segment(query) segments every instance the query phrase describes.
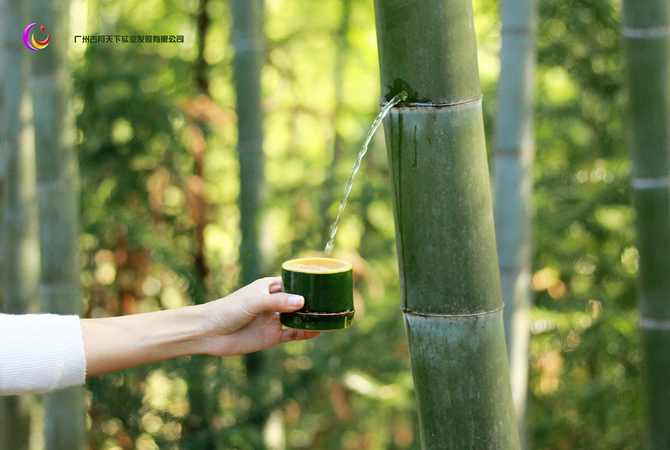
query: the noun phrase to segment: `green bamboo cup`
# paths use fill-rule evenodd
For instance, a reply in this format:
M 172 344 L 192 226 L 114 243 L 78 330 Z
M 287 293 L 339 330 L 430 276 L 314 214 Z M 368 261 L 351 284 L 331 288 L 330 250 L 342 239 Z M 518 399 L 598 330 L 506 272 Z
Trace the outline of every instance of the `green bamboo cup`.
M 350 326 L 353 322 L 354 317 L 352 264 L 345 261 L 328 258 L 303 258 L 283 262 L 282 267 L 282 291 L 304 296 L 305 305 L 298 311 L 291 313 L 281 313 L 280 318 L 281 323 L 290 328 L 305 330 L 324 331 L 344 329 Z

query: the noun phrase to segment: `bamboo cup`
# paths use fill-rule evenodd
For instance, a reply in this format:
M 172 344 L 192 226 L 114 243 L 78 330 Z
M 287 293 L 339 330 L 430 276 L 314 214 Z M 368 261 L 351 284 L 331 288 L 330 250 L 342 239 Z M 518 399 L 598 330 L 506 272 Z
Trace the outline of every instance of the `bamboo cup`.
M 302 295 L 305 299 L 304 307 L 294 313 L 281 313 L 280 318 L 281 323 L 290 328 L 305 330 L 326 331 L 343 329 L 349 327 L 353 322 L 354 317 L 352 264 L 345 261 L 328 258 L 303 258 L 283 262 L 282 267 L 282 291 L 295 294 Z

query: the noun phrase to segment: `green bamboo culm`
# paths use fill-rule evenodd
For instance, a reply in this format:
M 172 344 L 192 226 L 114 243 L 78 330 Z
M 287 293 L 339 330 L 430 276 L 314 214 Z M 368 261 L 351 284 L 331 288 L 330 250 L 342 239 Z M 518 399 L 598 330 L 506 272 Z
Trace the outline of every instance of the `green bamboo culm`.
M 3 282 L 4 292 L 3 312 L 13 314 L 38 312 L 39 302 L 38 288 L 40 267 L 38 209 L 36 197 L 35 159 L 32 108 L 27 82 L 29 71 L 29 52 L 22 41 L 23 28 L 28 24 L 28 6 L 21 0 L 3 0 L 4 12 L 0 16 L 0 33 L 4 33 L 3 64 L 5 71 L 4 80 L 2 120 L 0 124 L 4 136 L 2 151 L 6 158 L 6 185 L 3 190 L 5 251 L 3 255 L 5 270 Z M 30 424 L 30 396 L 0 397 L 0 450 L 25 450 L 29 449 Z
M 35 121 L 40 124 L 35 129 L 35 143 L 37 159 L 37 187 L 40 215 L 41 275 L 40 284 L 44 312 L 66 315 L 80 315 L 84 306 L 80 281 L 80 259 L 78 247 L 80 208 L 80 192 L 78 163 L 76 151 L 76 126 L 72 101 L 73 93 L 71 62 L 67 51 L 70 40 L 69 27 L 69 0 L 30 0 L 31 19 L 38 24 L 32 29 L 37 33 L 41 33 L 38 27 L 44 24 L 51 38 L 48 47 L 37 52 L 28 52 L 32 60 L 31 86 L 33 94 Z M 84 450 L 86 441 L 85 400 L 85 389 L 81 386 L 44 394 L 45 420 L 45 441 L 47 450 Z
M 422 448 L 427 449 L 520 449 L 513 407 L 503 325 L 502 304 L 485 142 L 471 0 L 428 0 L 421 2 L 394 0 L 374 0 L 381 75 L 382 96 L 386 101 L 404 89 L 409 95 L 406 104 L 393 108 L 385 121 L 385 131 L 395 203 L 396 234 L 403 312 L 419 414 Z
M 532 294 L 530 287 L 531 261 L 531 251 L 529 225 L 532 180 L 529 171 L 534 154 L 533 109 L 534 87 L 536 15 L 534 0 L 504 0 L 501 6 L 502 28 L 501 70 L 498 85 L 498 108 L 496 122 L 494 171 L 495 185 L 495 201 L 494 214 L 503 300 L 505 305 L 503 314 L 514 404 L 522 442 L 526 435 L 524 421 L 527 401 L 528 377 L 529 312 Z
M 648 449 L 670 449 L 670 381 L 667 375 L 670 368 L 670 280 L 670 176 L 670 12 L 667 0 L 623 0 L 623 33 L 628 91 L 628 117 L 633 173 L 632 183 L 636 215 L 637 243 L 639 253 L 638 296 L 640 315 L 639 327 L 645 356 L 642 369 L 647 426 L 646 430 Z
M 6 169 L 7 157 L 5 147 L 5 130 L 3 118 L 4 107 L 3 103 L 5 80 L 6 75 L 5 70 L 5 33 L 1 30 L 5 29 L 4 23 L 5 11 L 5 0 L 0 0 L 0 202 L 3 202 L 0 206 L 0 280 L 4 280 L 4 270 L 6 261 L 4 257 L 5 253 L 5 242 L 2 236 L 4 236 L 4 191 L 6 186 Z M 0 290 L 0 313 L 2 310 L 2 290 Z
M 263 0 L 233 0 L 231 5 L 233 22 L 232 37 L 235 53 L 233 64 L 235 85 L 238 138 L 237 148 L 238 152 L 240 189 L 238 203 L 240 214 L 240 228 L 242 235 L 239 250 L 239 259 L 241 268 L 240 281 L 242 287 L 263 276 L 263 258 L 259 236 L 260 217 L 262 205 L 262 194 L 264 183 L 263 122 L 261 80 L 261 72 L 264 59 Z M 263 405 L 262 396 L 254 396 L 248 421 L 262 436 L 262 429 L 271 413 Z M 245 355 L 245 364 L 249 381 L 256 384 L 265 364 L 263 351 Z
M 240 247 L 241 283 L 245 285 L 252 282 L 262 275 L 262 260 L 259 242 L 258 219 L 260 213 L 262 197 L 264 156 L 262 147 L 263 141 L 262 127 L 263 119 L 261 104 L 261 71 L 264 52 L 263 37 L 263 3 L 259 0 L 234 0 L 232 4 L 233 26 L 233 42 L 235 49 L 234 67 L 236 94 L 236 109 L 238 120 L 238 143 L 240 191 L 239 197 L 240 217 L 240 228 L 243 234 Z

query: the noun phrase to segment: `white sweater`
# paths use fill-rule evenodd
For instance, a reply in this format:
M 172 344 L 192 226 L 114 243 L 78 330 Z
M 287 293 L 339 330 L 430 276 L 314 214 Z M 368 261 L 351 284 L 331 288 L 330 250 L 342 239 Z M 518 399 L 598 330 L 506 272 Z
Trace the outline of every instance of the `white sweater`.
M 86 362 L 80 318 L 76 316 L 64 316 L 49 314 L 36 314 L 16 315 L 0 314 L 0 395 L 13 395 L 31 393 L 41 393 L 83 384 L 86 377 Z

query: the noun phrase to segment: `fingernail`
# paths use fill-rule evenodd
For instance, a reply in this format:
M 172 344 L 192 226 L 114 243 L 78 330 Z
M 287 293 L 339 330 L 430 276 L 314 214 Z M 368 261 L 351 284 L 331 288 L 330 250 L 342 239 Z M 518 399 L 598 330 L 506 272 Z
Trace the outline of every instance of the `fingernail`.
M 289 296 L 287 300 L 287 302 L 288 306 L 292 307 L 299 306 L 303 304 L 303 297 L 293 295 L 295 296 Z

